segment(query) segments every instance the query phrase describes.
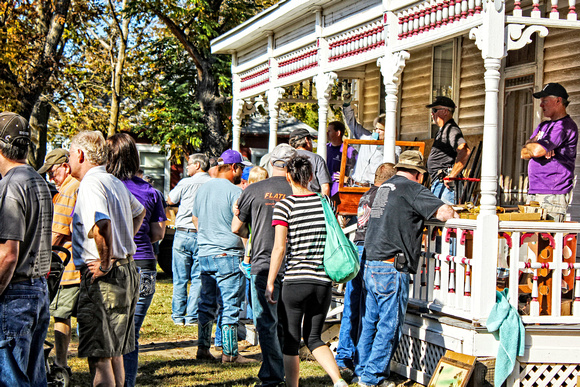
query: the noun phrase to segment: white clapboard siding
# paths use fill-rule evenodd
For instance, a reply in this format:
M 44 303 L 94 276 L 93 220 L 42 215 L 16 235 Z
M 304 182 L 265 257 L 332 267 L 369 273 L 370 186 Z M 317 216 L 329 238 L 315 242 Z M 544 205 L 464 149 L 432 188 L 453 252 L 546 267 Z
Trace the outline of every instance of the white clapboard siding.
M 243 65 L 243 64 L 259 57 L 267 55 L 268 42 L 267 37 L 263 36 L 261 39 L 257 38 L 257 42 L 248 49 L 239 53 L 238 54 L 238 66 Z M 263 58 L 267 59 L 266 57 Z
M 379 69 L 374 62 L 365 66 L 365 78 L 363 86 L 364 93 L 364 97 L 362 100 L 362 121 L 365 128 L 372 130 L 374 119 L 379 115 L 380 89 L 382 80 Z
M 430 103 L 431 87 L 432 61 L 432 47 L 428 47 L 413 51 L 410 51 L 410 58 L 406 61 L 406 65 L 402 74 L 400 108 L 400 117 L 399 140 L 413 140 L 416 138 L 422 140 L 430 138 L 430 115 L 428 110 L 424 107 Z
M 298 18 L 291 21 L 278 31 L 275 32 L 275 48 L 278 49 L 285 45 L 315 32 L 315 13 L 311 13 L 306 15 L 302 15 Z
M 330 3 L 324 8 L 324 27 L 328 27 L 344 19 L 359 13 L 382 3 L 382 0 L 360 0 L 355 2 L 337 1 Z
M 481 52 L 475 45 L 474 41 L 464 37 L 460 50 L 461 54 L 459 97 L 457 102 L 458 108 L 458 114 L 456 119 L 462 131 L 465 136 L 482 134 L 483 130 L 485 99 L 485 88 L 483 75 L 485 71 Z

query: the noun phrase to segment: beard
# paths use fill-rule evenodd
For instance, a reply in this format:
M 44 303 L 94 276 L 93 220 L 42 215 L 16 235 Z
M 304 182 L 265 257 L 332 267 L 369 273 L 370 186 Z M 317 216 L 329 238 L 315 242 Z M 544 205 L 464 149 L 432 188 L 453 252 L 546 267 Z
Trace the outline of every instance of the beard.
M 240 184 L 242 180 L 242 176 L 241 175 L 237 176 L 239 175 L 234 175 L 233 180 L 233 184 L 236 185 Z

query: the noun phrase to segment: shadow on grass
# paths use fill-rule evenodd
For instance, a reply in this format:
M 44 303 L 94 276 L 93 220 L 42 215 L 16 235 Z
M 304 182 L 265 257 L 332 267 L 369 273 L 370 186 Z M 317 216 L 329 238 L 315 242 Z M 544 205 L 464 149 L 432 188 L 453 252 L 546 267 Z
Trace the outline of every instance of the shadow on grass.
M 139 375 L 137 379 L 137 385 L 144 386 L 156 386 L 160 385 L 167 386 L 224 386 L 228 387 L 239 386 L 252 386 L 260 381 L 257 377 L 258 363 L 243 365 L 229 365 L 199 361 L 195 359 L 183 359 L 167 360 L 152 360 L 140 365 L 139 370 Z

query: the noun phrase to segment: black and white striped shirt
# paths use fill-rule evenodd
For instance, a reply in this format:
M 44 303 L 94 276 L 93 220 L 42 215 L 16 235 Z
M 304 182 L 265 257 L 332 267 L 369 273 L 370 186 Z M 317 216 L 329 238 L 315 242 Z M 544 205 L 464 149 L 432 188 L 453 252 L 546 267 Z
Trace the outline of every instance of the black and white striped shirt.
M 326 229 L 324 213 L 320 199 L 315 193 L 311 195 L 292 195 L 277 203 L 274 208 L 272 226 L 281 225 L 288 228 L 286 259 L 286 266 L 284 282 L 293 283 L 311 283 L 332 284 L 331 280 L 326 274 L 323 267 L 324 248 L 326 239 Z

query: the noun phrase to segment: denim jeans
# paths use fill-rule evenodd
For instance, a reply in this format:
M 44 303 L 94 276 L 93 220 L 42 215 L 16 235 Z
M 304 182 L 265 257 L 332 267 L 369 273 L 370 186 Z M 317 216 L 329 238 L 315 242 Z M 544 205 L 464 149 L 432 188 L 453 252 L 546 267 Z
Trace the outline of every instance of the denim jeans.
M 401 336 L 409 295 L 409 274 L 396 271 L 393 264 L 380 261 L 367 261 L 364 266 L 364 284 L 367 292 L 365 310 L 365 314 L 362 320 L 362 330 L 357 347 L 358 357 L 355 373 L 364 384 L 377 385 L 390 375 L 390 362 L 396 350 Z
M 222 325 L 237 325 L 239 320 L 240 308 L 244 296 L 245 288 L 245 278 L 238 266 L 242 256 L 224 255 L 217 256 L 200 256 L 199 261 L 201 269 L 201 289 L 198 313 L 198 322 L 202 326 L 216 318 L 218 307 L 218 298 L 223 302 Z
M 0 297 L 0 386 L 46 386 L 47 382 L 43 347 L 50 321 L 49 308 L 49 299 L 47 286 L 45 277 L 32 280 L 28 280 L 8 285 L 4 292 Z
M 431 192 L 437 197 L 441 199 L 445 204 L 451 205 L 455 204 L 455 190 L 449 190 L 444 184 L 442 180 L 438 180 L 433 182 L 432 183 L 431 188 Z
M 125 387 L 135 387 L 138 367 L 138 359 L 139 345 L 138 341 L 139 337 L 139 333 L 147 312 L 154 296 L 157 272 L 156 271 L 140 269 L 140 279 L 139 296 L 134 317 L 135 329 L 135 350 L 123 356 L 125 375 Z
M 254 314 L 254 322 L 258 334 L 262 355 L 262 364 L 258 374 L 263 386 L 274 385 L 278 385 L 284 382 L 284 367 L 282 350 L 283 340 L 283 330 L 278 318 L 278 310 L 283 308 L 280 298 L 280 291 L 282 286 L 281 277 L 277 276 L 274 286 L 273 298 L 279 302 L 273 305 L 268 303 L 265 296 L 267 281 L 267 275 L 251 275 L 251 287 L 252 303 Z
M 172 315 L 173 321 L 177 323 L 194 323 L 198 316 L 198 304 L 201 290 L 200 271 L 199 261 L 197 255 L 197 233 L 193 232 L 176 231 L 174 236 L 172 260 L 173 282 Z M 189 280 L 191 283 L 188 296 L 187 288 Z
M 344 300 L 344 308 L 342 316 L 338 343 L 337 348 L 337 354 L 335 358 L 338 366 L 354 369 L 355 365 L 355 357 L 356 347 L 360 334 L 361 320 L 364 315 L 364 306 L 365 290 L 363 285 L 364 261 L 362 261 L 362 257 L 364 249 L 364 245 L 358 245 L 359 257 L 361 264 L 361 269 L 355 278 L 348 282 L 345 289 Z

